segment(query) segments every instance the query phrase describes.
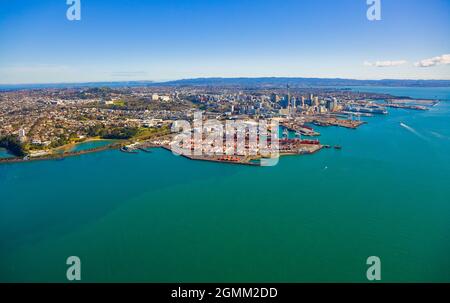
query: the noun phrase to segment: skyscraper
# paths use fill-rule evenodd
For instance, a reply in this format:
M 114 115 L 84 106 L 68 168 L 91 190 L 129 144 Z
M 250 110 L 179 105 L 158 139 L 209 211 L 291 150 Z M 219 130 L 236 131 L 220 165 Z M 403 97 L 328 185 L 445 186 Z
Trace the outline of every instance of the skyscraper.
M 315 106 L 319 106 L 320 105 L 319 101 L 319 97 L 315 96 L 313 100 L 314 107 Z
M 290 92 L 290 88 L 288 83 L 287 86 L 287 95 L 288 109 L 292 108 L 291 107 L 291 103 Z
M 24 129 L 20 129 L 18 133 L 19 137 L 19 140 L 22 142 L 26 141 L 26 133 Z
M 336 111 L 337 109 L 338 103 L 337 105 L 337 100 L 334 96 L 333 98 L 332 101 L 333 99 L 332 111 Z

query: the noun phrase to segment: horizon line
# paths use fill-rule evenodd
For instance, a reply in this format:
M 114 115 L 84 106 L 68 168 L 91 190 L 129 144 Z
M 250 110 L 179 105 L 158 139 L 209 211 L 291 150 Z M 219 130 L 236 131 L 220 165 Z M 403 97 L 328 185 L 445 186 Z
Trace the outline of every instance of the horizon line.
M 402 78 L 404 79 L 396 78 L 370 79 L 342 78 L 343 77 L 306 77 L 284 76 L 257 76 L 253 77 L 241 76 L 229 77 L 213 76 L 208 77 L 203 77 L 181 78 L 166 80 L 105 80 L 85 81 L 63 82 L 38 82 L 16 83 L 0 83 L 0 86 L 41 85 L 65 85 L 79 84 L 108 83 L 135 82 L 133 83 L 146 82 L 151 82 L 155 84 L 161 84 L 173 82 L 180 81 L 207 79 L 307 79 L 330 80 L 364 81 L 372 81 L 376 82 L 387 81 L 426 81 L 430 82 L 435 81 L 446 81 L 450 82 L 450 79 L 420 79 Z

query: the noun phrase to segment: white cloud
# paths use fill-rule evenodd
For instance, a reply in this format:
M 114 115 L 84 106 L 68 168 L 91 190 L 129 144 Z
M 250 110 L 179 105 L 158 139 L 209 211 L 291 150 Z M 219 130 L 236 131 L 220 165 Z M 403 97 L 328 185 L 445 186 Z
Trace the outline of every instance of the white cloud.
M 441 65 L 450 64 L 450 54 L 443 54 L 445 55 L 435 57 L 433 58 L 425 59 L 415 63 L 415 66 L 420 67 L 430 67 L 438 65 Z
M 405 60 L 397 60 L 391 61 L 387 60 L 389 61 L 378 61 L 371 63 L 373 62 L 365 61 L 364 64 L 365 66 L 384 67 L 390 67 L 399 66 L 407 63 L 407 61 Z
M 366 66 L 385 67 L 389 67 L 402 65 L 407 63 L 409 61 L 403 60 L 389 61 L 389 60 L 387 61 L 379 61 L 373 62 L 365 61 L 364 64 Z

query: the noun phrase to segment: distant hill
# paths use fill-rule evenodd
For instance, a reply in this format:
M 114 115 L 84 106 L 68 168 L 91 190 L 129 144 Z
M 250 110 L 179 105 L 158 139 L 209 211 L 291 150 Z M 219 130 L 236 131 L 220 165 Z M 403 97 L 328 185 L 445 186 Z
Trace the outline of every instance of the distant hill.
M 0 84 L 0 90 L 7 90 L 30 89 L 34 89 L 57 88 L 71 88 L 88 87 L 92 88 L 101 87 L 139 87 L 146 86 L 150 85 L 154 83 L 153 81 L 122 81 L 120 82 L 89 82 L 81 83 L 83 82 L 77 83 L 53 83 L 31 84 L 14 84 L 8 85 L 4 84 Z
M 142 81 L 100 82 L 75 83 L 35 84 L 0 85 L 0 90 L 34 89 L 53 88 L 95 87 L 134 87 L 157 86 L 229 86 L 267 88 L 274 87 L 283 87 L 288 84 L 292 87 L 325 87 L 348 86 L 368 86 L 401 87 L 450 87 L 450 80 L 397 80 L 393 79 L 377 80 L 361 80 L 334 78 L 301 78 L 279 77 L 263 77 L 259 78 L 206 78 L 186 79 L 164 82 Z
M 167 82 L 163 83 L 166 85 L 183 86 L 256 86 L 260 87 L 281 86 L 288 84 L 292 86 L 303 87 L 332 86 L 377 86 L 400 87 L 450 87 L 450 80 L 396 80 L 392 79 L 378 80 L 360 80 L 333 78 L 299 78 L 277 77 L 268 77 L 266 78 L 208 78 L 186 79 Z

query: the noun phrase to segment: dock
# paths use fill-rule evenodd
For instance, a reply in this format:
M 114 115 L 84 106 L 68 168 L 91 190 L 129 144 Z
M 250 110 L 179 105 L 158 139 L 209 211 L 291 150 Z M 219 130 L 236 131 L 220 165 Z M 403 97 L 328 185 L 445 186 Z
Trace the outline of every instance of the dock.
M 316 124 L 314 125 L 325 127 L 336 126 L 351 129 L 356 129 L 362 125 L 366 124 L 368 122 L 363 121 L 344 119 L 338 119 L 334 117 L 315 117 L 311 119 L 311 123 Z
M 417 105 L 409 105 L 394 103 L 385 103 L 387 104 L 382 104 L 386 107 L 394 108 L 399 109 L 417 110 L 420 111 L 427 111 L 431 108 L 425 106 Z
M 315 137 L 320 136 L 321 134 L 310 127 L 306 126 L 306 125 L 293 122 L 283 122 L 285 123 L 281 123 L 281 126 L 289 131 L 296 133 L 298 133 L 304 136 Z

